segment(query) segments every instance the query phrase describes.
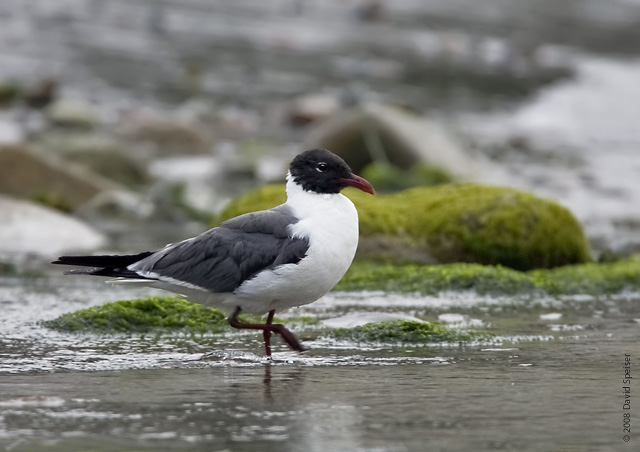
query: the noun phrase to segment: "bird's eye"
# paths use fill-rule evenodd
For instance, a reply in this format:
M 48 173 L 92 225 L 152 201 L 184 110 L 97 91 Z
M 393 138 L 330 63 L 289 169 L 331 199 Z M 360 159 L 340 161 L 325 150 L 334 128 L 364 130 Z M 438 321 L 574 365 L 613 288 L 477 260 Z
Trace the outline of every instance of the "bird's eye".
M 325 162 L 321 162 L 317 164 L 316 169 L 319 172 L 323 172 L 327 169 L 328 165 Z

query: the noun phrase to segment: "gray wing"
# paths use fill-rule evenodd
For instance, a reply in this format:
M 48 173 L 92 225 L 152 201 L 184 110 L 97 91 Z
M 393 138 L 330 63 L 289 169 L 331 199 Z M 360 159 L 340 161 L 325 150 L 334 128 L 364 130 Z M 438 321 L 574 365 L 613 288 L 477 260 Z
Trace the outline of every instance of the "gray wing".
M 170 245 L 154 254 L 130 266 L 129 269 L 145 276 L 163 277 L 194 285 L 215 292 L 232 292 L 245 281 L 255 276 L 258 272 L 285 264 L 296 264 L 305 256 L 309 246 L 307 238 L 290 237 L 289 226 L 297 222 L 296 218 L 285 205 L 273 209 L 241 215 L 222 224 L 194 238 Z

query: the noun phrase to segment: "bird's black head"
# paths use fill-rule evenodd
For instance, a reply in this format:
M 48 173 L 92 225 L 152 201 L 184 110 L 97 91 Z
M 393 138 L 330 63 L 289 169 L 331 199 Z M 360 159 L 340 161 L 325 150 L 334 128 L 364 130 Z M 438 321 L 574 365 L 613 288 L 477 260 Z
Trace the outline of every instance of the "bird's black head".
M 354 174 L 343 159 L 327 150 L 323 149 L 314 149 L 302 153 L 295 157 L 290 166 L 290 172 L 293 179 L 297 184 L 301 185 L 304 190 L 324 194 L 333 194 L 338 193 L 347 186 L 351 186 L 372 194 L 376 194 L 370 183 L 364 179 Z

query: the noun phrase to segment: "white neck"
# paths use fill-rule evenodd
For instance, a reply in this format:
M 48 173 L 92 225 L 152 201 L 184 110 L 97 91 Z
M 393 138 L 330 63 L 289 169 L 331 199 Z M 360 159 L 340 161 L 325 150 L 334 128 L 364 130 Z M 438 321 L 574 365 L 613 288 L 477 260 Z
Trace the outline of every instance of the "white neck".
M 296 216 L 301 220 L 315 217 L 318 224 L 322 224 L 329 223 L 341 225 L 336 227 L 344 227 L 348 225 L 357 231 L 357 213 L 353 204 L 349 199 L 339 193 L 331 194 L 323 194 L 305 190 L 298 183 L 294 182 L 293 177 L 288 172 L 286 186 L 287 200 L 286 204 L 291 208 Z
M 310 191 L 304 190 L 302 186 L 294 181 L 290 172 L 288 172 L 286 177 L 287 183 L 286 182 L 287 204 L 296 210 L 300 209 L 300 210 L 305 211 L 313 205 L 324 202 L 343 196 L 339 194 L 323 194 Z

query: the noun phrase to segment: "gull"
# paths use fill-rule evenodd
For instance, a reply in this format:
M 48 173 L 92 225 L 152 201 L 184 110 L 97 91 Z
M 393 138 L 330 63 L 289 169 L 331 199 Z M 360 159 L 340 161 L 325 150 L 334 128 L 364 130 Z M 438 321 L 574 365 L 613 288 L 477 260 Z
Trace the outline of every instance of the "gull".
M 312 303 L 326 294 L 340 281 L 352 263 L 358 244 L 358 215 L 354 204 L 340 192 L 344 187 L 353 187 L 374 195 L 374 188 L 367 180 L 354 174 L 342 158 L 324 149 L 313 149 L 297 155 L 291 163 L 286 176 L 286 202 L 272 209 L 248 213 L 231 219 L 195 237 L 171 244 L 158 251 L 129 255 L 63 256 L 52 263 L 93 268 L 70 270 L 67 274 L 95 275 L 116 278 L 115 282 L 134 282 L 176 293 L 194 302 L 224 310 L 229 324 L 232 328 L 262 330 L 267 357 L 271 357 L 271 334 L 278 333 L 291 349 L 301 352 L 305 350 L 299 341 L 283 324 L 273 324 L 275 312 Z M 242 312 L 268 316 L 264 324 L 242 323 L 238 316 Z

